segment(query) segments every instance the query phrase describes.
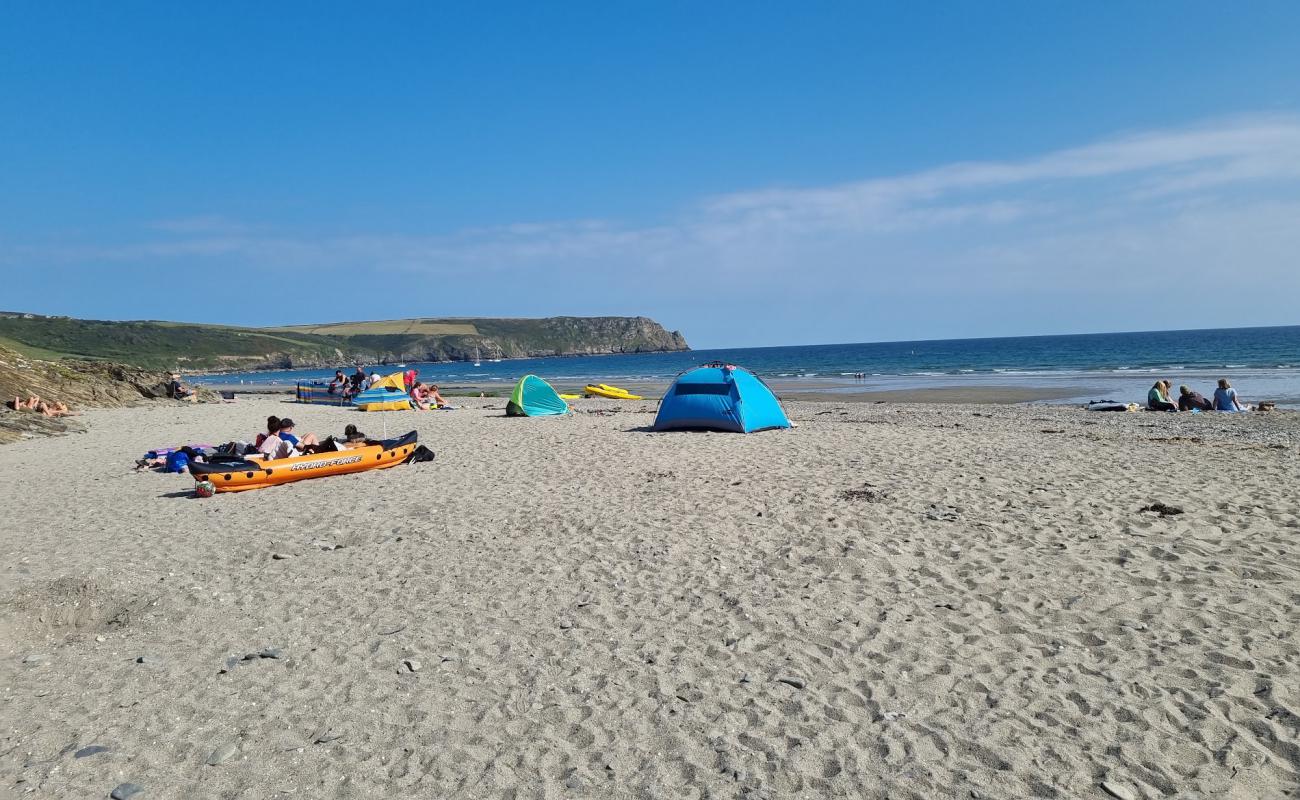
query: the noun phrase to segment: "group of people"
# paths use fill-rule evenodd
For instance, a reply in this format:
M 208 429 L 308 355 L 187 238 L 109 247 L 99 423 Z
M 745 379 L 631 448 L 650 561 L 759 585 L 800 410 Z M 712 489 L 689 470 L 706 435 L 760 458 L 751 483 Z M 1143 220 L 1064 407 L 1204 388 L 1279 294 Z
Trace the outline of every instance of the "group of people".
M 410 368 L 403 373 L 403 381 L 413 408 L 419 410 L 425 410 L 451 408 L 439 391 L 439 387 L 435 384 L 426 384 L 418 380 L 419 373 L 418 369 Z
M 333 394 L 341 394 L 344 399 L 349 399 L 373 386 L 381 380 L 377 372 L 372 371 L 368 375 L 362 366 L 358 365 L 355 372 L 350 376 L 346 376 L 342 370 L 337 370 L 334 377 L 328 385 L 328 393 Z
M 60 417 L 73 416 L 78 413 L 71 410 L 67 404 L 57 401 L 47 401 L 34 394 L 24 399 L 17 395 L 10 401 L 6 401 L 6 406 L 16 411 L 31 411 L 47 417 Z
M 343 437 L 327 436 L 322 442 L 312 433 L 307 433 L 299 437 L 295 431 L 295 424 L 292 419 L 269 416 L 266 431 L 257 434 L 251 446 L 241 442 L 233 442 L 223 448 L 233 454 L 258 457 L 268 460 L 274 460 L 302 455 L 346 450 L 365 446 L 368 438 L 352 424 L 345 426 Z
M 143 458 L 136 461 L 136 470 L 159 469 L 168 472 L 185 472 L 190 463 L 205 462 L 219 456 L 269 461 L 319 453 L 343 451 L 363 447 L 369 443 L 368 437 L 352 424 L 347 424 L 341 437 L 329 436 L 320 441 L 312 432 L 298 436 L 293 419 L 271 416 L 267 418 L 266 430 L 255 435 L 252 442 L 237 440 L 215 447 L 207 445 L 188 445 L 177 448 L 150 452 Z
M 429 410 L 449 407 L 445 399 L 440 393 L 437 385 L 416 382 L 409 390 L 409 395 L 413 408 L 420 410 Z
M 1170 395 L 1172 384 L 1167 380 L 1158 380 L 1148 392 L 1147 405 L 1148 410 L 1169 412 L 1204 411 L 1241 412 L 1250 410 L 1250 406 L 1241 403 L 1235 390 L 1226 379 L 1219 379 L 1212 400 L 1192 390 L 1186 385 L 1179 386 L 1179 398 L 1175 402 Z

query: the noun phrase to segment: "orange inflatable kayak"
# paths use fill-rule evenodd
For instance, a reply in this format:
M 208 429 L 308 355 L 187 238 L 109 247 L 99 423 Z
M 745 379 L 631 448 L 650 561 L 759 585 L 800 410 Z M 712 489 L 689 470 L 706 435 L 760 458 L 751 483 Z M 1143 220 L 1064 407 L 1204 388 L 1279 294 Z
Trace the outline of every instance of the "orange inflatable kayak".
M 399 438 L 382 441 L 371 441 L 362 447 L 268 461 L 240 458 L 220 459 L 205 463 L 190 463 L 190 471 L 196 480 L 210 479 L 217 492 L 245 491 L 306 479 L 346 474 L 391 467 L 402 463 L 417 447 L 418 432 L 413 431 Z

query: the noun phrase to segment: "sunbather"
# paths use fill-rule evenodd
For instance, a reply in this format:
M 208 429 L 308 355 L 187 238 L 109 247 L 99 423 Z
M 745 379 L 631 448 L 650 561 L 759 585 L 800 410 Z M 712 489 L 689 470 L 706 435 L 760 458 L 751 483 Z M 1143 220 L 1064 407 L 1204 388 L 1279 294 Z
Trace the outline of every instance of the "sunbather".
M 77 415 L 66 404 L 58 401 L 46 401 L 35 395 L 31 395 L 25 400 L 17 396 L 11 401 L 7 401 L 6 405 L 16 411 L 26 410 L 35 412 L 47 417 L 60 417 Z

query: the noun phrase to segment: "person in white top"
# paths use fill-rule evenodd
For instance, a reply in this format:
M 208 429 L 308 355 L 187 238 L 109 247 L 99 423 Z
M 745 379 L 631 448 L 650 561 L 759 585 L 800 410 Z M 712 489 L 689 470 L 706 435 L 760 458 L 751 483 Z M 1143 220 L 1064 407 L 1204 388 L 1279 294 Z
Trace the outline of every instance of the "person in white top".
M 293 457 L 301 454 L 292 444 L 276 435 L 271 435 L 266 437 L 258 447 L 258 451 L 262 454 L 264 460 L 275 460 Z

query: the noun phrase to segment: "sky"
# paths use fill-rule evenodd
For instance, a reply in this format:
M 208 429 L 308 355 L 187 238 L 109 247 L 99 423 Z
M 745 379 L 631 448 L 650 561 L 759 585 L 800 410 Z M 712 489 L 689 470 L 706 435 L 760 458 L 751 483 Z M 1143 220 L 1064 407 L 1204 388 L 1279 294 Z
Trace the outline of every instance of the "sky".
M 645 315 L 681 332 L 698 348 L 1263 325 L 1300 324 L 1300 2 L 859 3 L 809 2 L 320 3 L 0 3 L 0 309 L 103 319 L 162 319 L 256 325 L 433 316 Z

